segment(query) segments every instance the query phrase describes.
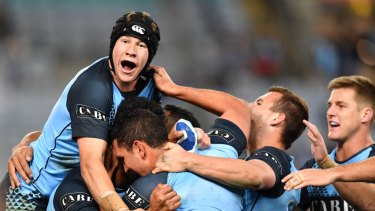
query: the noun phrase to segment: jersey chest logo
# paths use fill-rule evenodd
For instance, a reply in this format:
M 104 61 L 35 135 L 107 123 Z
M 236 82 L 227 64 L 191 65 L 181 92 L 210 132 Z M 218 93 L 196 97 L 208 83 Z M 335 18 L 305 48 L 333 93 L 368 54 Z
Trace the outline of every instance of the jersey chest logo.
M 92 202 L 93 200 L 93 199 L 89 194 L 80 192 L 75 193 L 67 194 L 60 198 L 60 202 L 64 210 L 65 210 L 73 204 L 75 203 L 84 202 Z
M 138 192 L 136 190 L 135 191 L 131 185 L 127 190 L 124 196 L 123 197 L 124 201 L 131 204 L 136 208 L 141 208 L 145 209 L 149 208 L 150 202 L 143 196 Z
M 109 121 L 107 116 L 106 116 L 104 112 L 98 110 L 98 109 L 84 105 L 78 103 L 76 113 L 79 118 L 92 118 L 103 122 L 107 124 L 108 124 Z

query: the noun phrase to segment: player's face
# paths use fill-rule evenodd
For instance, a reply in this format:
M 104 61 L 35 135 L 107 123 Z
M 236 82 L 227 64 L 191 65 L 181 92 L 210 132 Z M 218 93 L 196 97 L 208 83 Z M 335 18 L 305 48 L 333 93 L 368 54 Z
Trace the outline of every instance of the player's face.
M 267 124 L 268 121 L 274 112 L 271 109 L 277 101 L 278 100 L 282 97 L 282 94 L 277 92 L 269 92 L 264 95 L 259 97 L 255 101 L 251 106 L 252 112 L 252 120 L 256 122 L 257 124 L 260 123 Z
M 258 135 L 262 133 L 262 131 L 265 131 L 267 127 L 268 124 L 269 126 L 273 117 L 274 113 L 271 109 L 275 102 L 280 99 L 282 95 L 280 93 L 276 92 L 269 92 L 257 98 L 253 103 L 249 103 L 249 108 L 252 110 L 251 125 L 250 139 L 252 142 L 250 143 L 252 143 L 258 140 Z
M 144 176 L 150 173 L 153 169 L 153 167 L 149 165 L 149 161 L 144 156 L 144 152 L 141 151 L 138 147 L 133 145 L 133 146 L 132 150 L 128 150 L 124 147 L 120 147 L 117 145 L 117 141 L 114 141 L 113 144 L 115 152 L 117 157 L 122 158 L 123 158 L 124 161 L 123 166 L 126 173 L 130 170 L 131 170 L 135 172 L 140 176 Z
M 130 36 L 122 36 L 117 40 L 113 50 L 113 58 L 114 68 L 116 75 L 114 78 L 117 85 L 124 91 L 131 91 L 134 87 L 136 83 L 136 80 L 144 67 L 147 61 L 148 57 L 148 49 L 145 43 L 137 38 Z
M 358 104 L 355 98 L 355 91 L 350 88 L 341 88 L 332 90 L 330 97 L 328 101 L 327 119 L 328 125 L 328 138 L 333 141 L 343 142 L 352 137 L 359 129 L 361 122 L 361 112 Z

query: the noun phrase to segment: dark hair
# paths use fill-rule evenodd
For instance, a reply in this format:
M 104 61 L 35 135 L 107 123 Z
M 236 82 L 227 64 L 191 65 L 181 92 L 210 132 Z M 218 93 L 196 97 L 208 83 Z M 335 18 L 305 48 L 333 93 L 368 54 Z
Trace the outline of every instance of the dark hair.
M 285 113 L 285 125 L 284 130 L 282 136 L 284 143 L 285 148 L 288 149 L 297 138 L 302 134 L 306 127 L 302 120 L 308 120 L 309 116 L 308 112 L 308 108 L 306 102 L 300 97 L 286 88 L 281 86 L 272 86 L 269 90 L 269 92 L 277 92 L 283 95 L 270 109 L 275 112 Z
M 184 108 L 169 104 L 168 104 L 164 106 L 164 110 L 166 111 L 166 125 L 167 131 L 170 131 L 176 122 L 181 119 L 184 119 L 188 121 L 192 124 L 193 127 L 201 127 L 199 122 L 195 117 L 193 113 Z
M 141 109 L 145 109 L 149 110 L 154 113 L 161 118 L 165 119 L 164 111 L 162 107 L 158 102 L 151 100 L 148 99 L 144 97 L 130 97 L 132 98 L 127 98 L 123 101 L 126 101 L 126 103 L 122 102 L 118 107 L 118 111 L 121 110 L 123 111 L 119 113 L 124 113 L 129 110 L 135 109 L 136 108 Z
M 119 147 L 124 147 L 129 150 L 131 149 L 132 145 L 135 140 L 139 140 L 143 141 L 153 148 L 161 147 L 168 139 L 167 131 L 165 127 L 165 119 L 163 110 L 161 106 L 154 101 L 150 101 L 144 98 L 131 98 L 133 99 L 124 100 L 119 106 L 116 114 L 114 123 L 113 127 L 111 131 L 111 135 L 112 139 L 117 139 Z

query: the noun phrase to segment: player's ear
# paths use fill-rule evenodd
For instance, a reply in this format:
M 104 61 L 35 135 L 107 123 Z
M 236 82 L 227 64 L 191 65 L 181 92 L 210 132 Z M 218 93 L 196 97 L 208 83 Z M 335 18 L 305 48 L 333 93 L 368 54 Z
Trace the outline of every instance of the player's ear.
M 136 139 L 133 143 L 133 153 L 143 159 L 145 158 L 146 154 L 146 147 L 144 142 L 137 140 Z
M 365 108 L 362 110 L 361 117 L 361 122 L 364 123 L 370 121 L 371 121 L 372 118 L 374 114 L 372 109 L 370 108 Z
M 273 126 L 277 125 L 281 123 L 285 120 L 285 114 L 283 113 L 274 113 L 274 115 L 272 115 L 271 121 L 271 125 Z
M 271 121 L 271 125 L 277 125 L 281 123 L 285 120 L 285 114 L 283 113 L 276 113 L 272 116 Z

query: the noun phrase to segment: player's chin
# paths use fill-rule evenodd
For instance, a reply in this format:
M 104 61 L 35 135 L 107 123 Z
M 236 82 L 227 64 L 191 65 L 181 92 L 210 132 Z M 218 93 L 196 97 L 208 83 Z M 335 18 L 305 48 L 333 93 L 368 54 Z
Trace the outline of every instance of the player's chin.
M 128 83 L 127 84 L 135 81 L 136 79 L 137 81 L 137 75 L 132 73 L 131 74 L 121 73 L 120 78 L 119 76 L 120 80 L 124 83 Z
M 332 133 L 328 133 L 327 138 L 328 136 L 328 139 L 334 142 L 341 142 L 339 141 L 343 138 L 340 138 L 340 136 L 336 134 Z

